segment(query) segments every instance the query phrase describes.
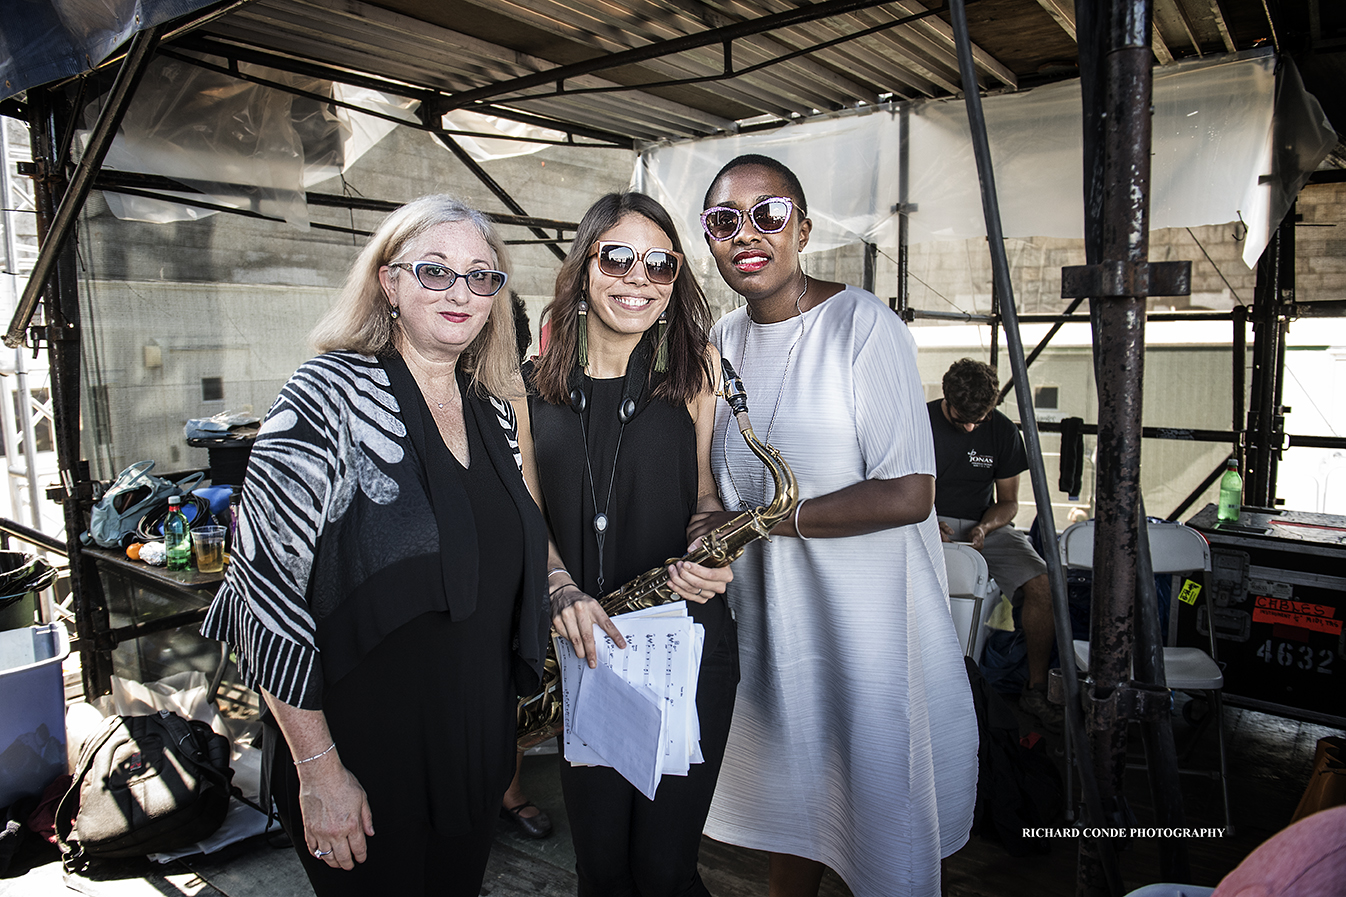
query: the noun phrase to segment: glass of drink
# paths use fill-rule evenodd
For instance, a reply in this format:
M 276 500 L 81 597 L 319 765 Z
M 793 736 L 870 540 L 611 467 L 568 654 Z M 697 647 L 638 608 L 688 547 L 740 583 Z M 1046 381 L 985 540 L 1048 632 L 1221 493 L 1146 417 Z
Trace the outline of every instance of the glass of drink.
M 221 526 L 204 526 L 192 529 L 192 545 L 198 571 L 204 573 L 217 573 L 223 571 L 224 541 L 225 528 Z

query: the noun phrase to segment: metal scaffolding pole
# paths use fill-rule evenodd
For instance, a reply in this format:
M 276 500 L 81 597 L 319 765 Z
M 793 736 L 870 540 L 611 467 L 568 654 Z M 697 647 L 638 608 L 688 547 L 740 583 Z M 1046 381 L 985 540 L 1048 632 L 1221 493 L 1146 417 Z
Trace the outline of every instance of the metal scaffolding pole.
M 62 504 L 69 561 L 70 583 L 74 599 L 77 641 L 80 652 L 85 696 L 92 698 L 109 691 L 112 668 L 110 653 L 99 649 L 110 624 L 106 600 L 95 564 L 82 552 L 79 537 L 85 526 L 83 506 L 88 478 L 81 460 L 80 413 L 81 321 L 74 245 L 67 241 L 60 252 L 51 251 L 52 230 L 57 218 L 58 197 L 71 195 L 66 182 L 60 140 L 60 123 L 68 119 L 69 107 L 62 102 L 59 88 L 29 91 L 30 125 L 34 164 L 39 165 L 39 176 L 35 178 L 35 199 L 41 254 L 51 259 L 45 296 L 46 324 L 53 403 L 53 425 L 64 496 Z M 20 338 L 29 324 L 26 317 Z
M 65 188 L 58 205 L 53 205 L 39 256 L 4 338 L 4 343 L 12 349 L 20 346 L 39 299 L 54 271 L 70 234 L 74 230 L 80 212 L 138 85 L 152 59 L 164 26 L 160 25 L 137 33 L 117 75 L 105 105 L 93 130 L 81 161 L 67 184 L 64 177 L 65 152 L 54 145 L 51 162 L 62 167 L 59 179 Z
M 1133 613 L 1143 577 L 1137 565 L 1148 569 L 1148 544 L 1142 546 L 1143 508 L 1140 489 L 1145 302 L 1149 295 L 1184 295 L 1190 292 L 1190 263 L 1150 263 L 1148 258 L 1152 72 L 1150 0 L 1114 0 L 1102 8 L 1088 0 L 1076 0 L 1077 32 L 1080 47 L 1084 138 L 1086 265 L 1063 270 L 1062 297 L 1089 296 L 1099 400 L 1093 602 L 1091 612 L 1090 687 L 1086 695 L 1089 736 L 1099 793 L 1110 824 L 1125 819 L 1122 780 L 1126 764 L 1126 726 L 1146 710 L 1152 727 L 1145 744 L 1156 766 L 1151 782 L 1171 782 L 1176 774 L 1175 758 L 1162 745 L 1164 730 L 1153 702 L 1129 680 L 1138 627 L 1143 679 L 1163 681 L 1162 665 L 1156 663 L 1158 628 L 1148 613 Z M 1081 841 L 1076 893 L 1083 895 L 1117 894 L 1119 885 L 1102 842 Z M 1157 809 L 1162 819 L 1182 816 L 1166 793 Z M 1165 854 L 1165 866 L 1182 876 L 1185 857 L 1178 852 Z
M 1244 505 L 1267 508 L 1274 507 L 1278 463 L 1285 443 L 1283 395 L 1283 357 L 1289 315 L 1294 302 L 1294 233 L 1296 209 L 1293 204 L 1259 260 L 1252 317 L 1254 328 L 1253 364 L 1246 436 L 1245 483 Z
M 1046 476 L 1009 271 L 988 137 L 972 60 L 964 0 L 951 0 L 950 8 L 974 153 L 976 159 L 999 312 L 1003 315 L 1010 366 L 1015 380 L 1021 385 L 1016 394 L 1038 516 L 1046 525 L 1039 528 L 1044 541 L 1057 643 L 1064 647 L 1071 643 L 1067 597 Z M 1105 825 L 1102 782 L 1097 781 L 1089 760 L 1090 746 L 1084 739 L 1085 730 L 1081 712 L 1079 683 L 1072 652 L 1061 650 L 1067 736 L 1079 746 L 1081 783 L 1087 812 L 1086 828 Z M 1100 865 L 1103 893 L 1121 894 L 1121 881 L 1111 844 L 1107 841 L 1083 839 L 1082 848 L 1087 844 Z M 1137 416 L 1136 441 L 1139 445 L 1139 420 Z

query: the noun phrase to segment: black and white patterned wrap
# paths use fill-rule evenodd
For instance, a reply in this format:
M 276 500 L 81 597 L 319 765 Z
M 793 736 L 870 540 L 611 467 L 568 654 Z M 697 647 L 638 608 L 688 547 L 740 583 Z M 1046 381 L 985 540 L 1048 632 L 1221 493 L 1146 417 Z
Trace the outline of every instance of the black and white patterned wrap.
M 355 587 L 383 568 L 411 556 L 439 551 L 439 536 L 427 503 L 416 457 L 385 369 L 376 358 L 350 353 L 327 353 L 303 364 L 281 390 L 259 433 L 251 453 L 229 572 L 202 626 L 202 634 L 233 645 L 240 676 L 249 687 L 262 688 L 286 704 L 305 709 L 320 709 L 323 677 L 316 640 L 317 624 Z M 509 403 L 491 398 L 491 405 L 521 468 L 515 415 Z

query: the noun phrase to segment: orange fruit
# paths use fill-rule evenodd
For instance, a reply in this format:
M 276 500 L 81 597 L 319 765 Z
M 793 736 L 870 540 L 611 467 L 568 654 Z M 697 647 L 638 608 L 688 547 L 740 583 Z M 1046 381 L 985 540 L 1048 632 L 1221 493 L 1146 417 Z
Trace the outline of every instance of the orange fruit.
M 140 553 L 143 546 L 143 543 L 136 542 L 131 544 L 126 550 L 127 557 L 133 560 L 140 560 Z

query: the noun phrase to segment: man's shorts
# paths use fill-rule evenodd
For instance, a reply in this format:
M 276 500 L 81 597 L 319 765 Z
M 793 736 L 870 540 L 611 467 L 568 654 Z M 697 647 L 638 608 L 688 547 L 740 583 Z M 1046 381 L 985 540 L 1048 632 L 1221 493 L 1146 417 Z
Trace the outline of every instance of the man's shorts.
M 994 530 L 986 535 L 981 553 L 987 565 L 989 574 L 1003 593 L 1013 599 L 1016 606 L 1022 599 L 1015 595 L 1023 584 L 1037 576 L 1046 574 L 1046 565 L 1034 549 L 1026 534 L 1010 524 Z M 948 525 L 953 531 L 953 541 L 968 541 L 967 532 L 981 520 L 946 517 L 938 517 L 939 522 Z

